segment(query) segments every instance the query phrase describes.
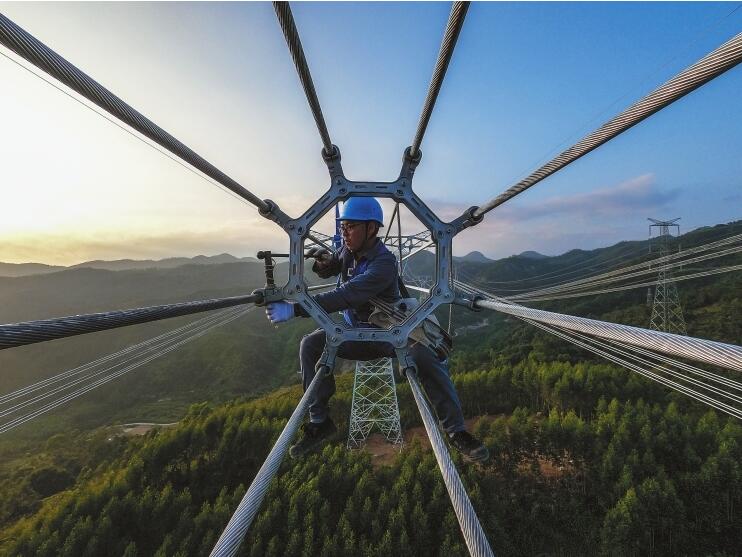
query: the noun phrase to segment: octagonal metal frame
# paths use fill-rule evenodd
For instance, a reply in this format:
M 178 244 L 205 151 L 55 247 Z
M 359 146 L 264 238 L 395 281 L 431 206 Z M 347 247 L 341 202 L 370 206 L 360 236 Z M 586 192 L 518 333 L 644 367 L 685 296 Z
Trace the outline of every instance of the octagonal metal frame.
M 347 341 L 381 341 L 391 343 L 397 350 L 404 349 L 411 331 L 416 327 L 440 305 L 454 302 L 455 294 L 451 287 L 452 281 L 452 239 L 472 220 L 473 207 L 453 222 L 445 223 L 413 192 L 412 183 L 415 170 L 421 159 L 421 151 L 414 159 L 410 155 L 410 147 L 405 150 L 402 167 L 397 181 L 389 182 L 352 181 L 346 178 L 342 169 L 339 149 L 335 145 L 331 156 L 323 154 L 330 176 L 330 188 L 298 218 L 292 218 L 283 213 L 273 201 L 266 199 L 269 209 L 262 214 L 282 227 L 290 239 L 288 279 L 285 285 L 266 297 L 265 302 L 282 299 L 297 302 L 327 335 L 326 365 L 332 366 L 337 347 Z M 368 328 L 353 328 L 344 323 L 335 323 L 309 293 L 304 277 L 304 245 L 313 225 L 337 203 L 354 196 L 363 196 L 393 199 L 408 208 L 430 232 L 436 247 L 436 277 L 428 298 L 422 303 L 402 322 L 388 329 Z

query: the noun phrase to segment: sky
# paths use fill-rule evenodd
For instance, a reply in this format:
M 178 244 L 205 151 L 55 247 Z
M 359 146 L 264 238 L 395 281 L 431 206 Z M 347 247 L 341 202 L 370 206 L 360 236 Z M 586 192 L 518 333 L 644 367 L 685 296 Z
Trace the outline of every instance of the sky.
M 693 2 L 629 3 L 474 3 L 468 15 L 422 146 L 423 158 L 415 176 L 414 189 L 446 221 L 493 197 L 646 94 L 742 30 L 740 3 Z M 0 11 L 261 198 L 274 198 L 289 215 L 297 216 L 328 188 L 328 175 L 320 154 L 322 144 L 270 3 L 0 3 Z M 262 249 L 284 250 L 288 242 L 280 228 L 259 216 L 256 210 L 85 107 L 91 103 L 60 85 L 67 95 L 26 70 L 42 73 L 0 45 L 0 123 L 0 261 L 67 265 L 93 259 L 143 259 L 228 253 L 244 257 Z M 488 214 L 484 223 L 459 235 L 453 243 L 456 255 L 475 250 L 500 258 L 531 249 L 552 256 L 574 248 L 589 249 L 647 237 L 647 218 L 680 219 L 681 231 L 742 218 L 742 65 L 730 71 Z M 399 172 L 403 150 L 412 141 L 450 8 L 449 3 L 306 3 L 291 5 L 332 140 L 340 147 L 345 173 L 352 180 L 393 180 Z M 417 232 L 420 226 L 407 217 L 404 232 Z

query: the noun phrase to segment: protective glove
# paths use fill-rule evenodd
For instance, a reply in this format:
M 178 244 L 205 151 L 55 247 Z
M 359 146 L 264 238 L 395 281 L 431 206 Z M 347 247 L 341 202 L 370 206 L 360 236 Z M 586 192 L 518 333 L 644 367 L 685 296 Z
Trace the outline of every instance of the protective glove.
M 289 302 L 281 301 L 269 303 L 266 307 L 266 314 L 271 323 L 275 324 L 287 321 L 295 317 L 294 308 L 294 304 Z

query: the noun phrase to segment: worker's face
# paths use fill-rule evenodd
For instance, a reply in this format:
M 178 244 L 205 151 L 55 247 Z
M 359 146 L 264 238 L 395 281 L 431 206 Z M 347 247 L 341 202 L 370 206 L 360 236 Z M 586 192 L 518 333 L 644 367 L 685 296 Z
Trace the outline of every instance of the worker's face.
M 373 223 L 361 221 L 341 221 L 341 231 L 345 245 L 349 250 L 353 252 L 361 250 L 366 242 L 374 233 L 375 227 Z

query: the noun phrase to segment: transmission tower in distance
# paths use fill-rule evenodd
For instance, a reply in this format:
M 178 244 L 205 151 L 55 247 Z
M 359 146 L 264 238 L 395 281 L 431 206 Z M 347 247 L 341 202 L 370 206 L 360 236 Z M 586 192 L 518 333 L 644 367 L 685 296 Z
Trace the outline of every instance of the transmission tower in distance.
M 357 361 L 355 374 L 347 448 L 359 448 L 363 446 L 371 432 L 376 429 L 392 444 L 401 445 L 403 440 L 402 436 L 399 409 L 393 372 L 392 361 L 389 357 L 368 361 Z
M 655 289 L 649 328 L 658 331 L 686 335 L 686 326 L 675 282 L 672 276 L 672 272 L 669 263 L 664 261 L 659 263 L 658 279 Z M 652 222 L 649 226 L 650 253 L 654 253 L 660 258 L 670 255 L 673 241 L 679 234 L 678 218 L 666 222 L 650 218 L 648 220 Z M 674 237 L 670 232 L 673 227 L 677 233 Z M 656 236 L 652 235 L 656 230 Z

